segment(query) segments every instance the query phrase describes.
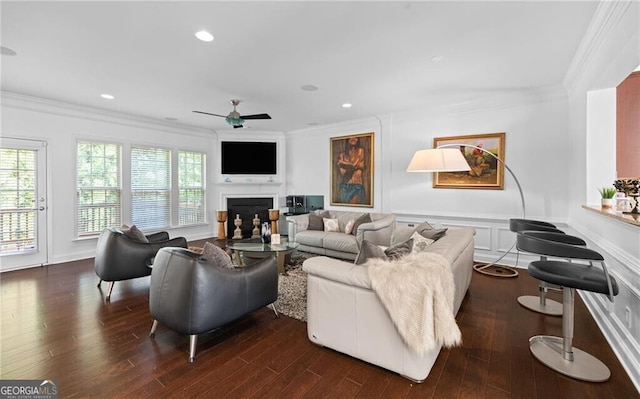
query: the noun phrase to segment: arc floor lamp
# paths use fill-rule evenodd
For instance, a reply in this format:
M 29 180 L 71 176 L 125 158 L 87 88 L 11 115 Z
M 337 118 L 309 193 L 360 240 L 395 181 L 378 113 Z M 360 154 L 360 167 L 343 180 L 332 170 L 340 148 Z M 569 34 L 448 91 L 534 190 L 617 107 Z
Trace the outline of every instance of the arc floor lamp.
M 481 147 L 462 143 L 450 143 L 441 145 L 436 148 L 416 151 L 407 169 L 408 172 L 444 172 L 467 171 L 471 169 L 461 149 L 468 148 L 478 150 L 485 154 L 489 155 L 504 166 L 516 183 L 520 197 L 522 209 L 522 218 L 525 219 L 525 200 L 521 186 L 517 178 L 509 166 L 500 158 L 491 152 Z M 488 264 L 476 264 L 473 266 L 474 270 L 480 273 L 496 277 L 515 277 L 519 274 L 514 268 L 496 264 L 501 260 L 516 246 L 516 240 L 510 247 L 510 248 L 496 260 Z

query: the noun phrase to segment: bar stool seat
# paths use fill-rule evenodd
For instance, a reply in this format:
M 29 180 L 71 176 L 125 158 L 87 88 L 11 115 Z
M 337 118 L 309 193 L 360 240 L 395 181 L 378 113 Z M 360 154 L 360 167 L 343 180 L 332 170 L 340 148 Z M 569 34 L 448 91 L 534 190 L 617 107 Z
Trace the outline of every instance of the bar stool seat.
M 543 314 L 554 316 L 562 316 L 562 304 L 556 300 L 547 299 L 548 290 L 562 291 L 559 287 L 551 286 L 543 281 L 539 281 L 538 288 L 539 292 L 539 296 L 531 295 L 524 295 L 517 298 L 519 304 L 528 309 Z M 512 218 L 510 221 L 510 231 L 517 233 L 521 231 L 541 231 L 552 232 L 564 235 L 563 231 L 558 229 L 554 224 L 547 222 L 538 220 L 517 218 Z M 587 245 L 584 241 L 576 237 L 570 236 L 566 236 L 571 238 L 567 239 L 566 243 L 572 243 L 576 245 Z M 546 256 L 541 256 L 541 260 L 546 260 Z M 559 235 L 558 241 L 563 241 Z
M 612 301 L 619 291 L 615 278 L 608 273 L 603 257 L 598 252 L 582 247 L 545 239 L 556 233 L 529 231 L 518 232 L 517 245 L 519 250 L 544 255 L 584 261 L 588 264 L 565 261 L 543 260 L 531 262 L 527 268 L 530 275 L 542 281 L 563 287 L 563 306 L 562 337 L 540 335 L 530 338 L 530 350 L 537 359 L 551 369 L 573 378 L 594 382 L 607 381 L 611 375 L 607 365 L 588 353 L 572 346 L 574 327 L 574 302 L 575 290 L 579 289 L 604 294 Z M 602 267 L 596 267 L 597 262 Z

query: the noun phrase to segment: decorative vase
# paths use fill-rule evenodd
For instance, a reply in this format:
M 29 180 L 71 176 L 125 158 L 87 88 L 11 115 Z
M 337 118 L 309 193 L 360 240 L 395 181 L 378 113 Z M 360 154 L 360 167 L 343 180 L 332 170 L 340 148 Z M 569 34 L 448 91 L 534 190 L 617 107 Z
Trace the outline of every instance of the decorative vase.
M 273 234 L 277 234 L 278 232 L 278 228 L 279 210 L 277 209 L 269 209 L 268 211 L 269 219 L 271 222 L 271 230 Z
M 234 231 L 234 234 L 232 238 L 233 239 L 242 239 L 242 232 L 240 227 L 242 224 L 242 219 L 241 219 L 239 214 L 236 214 L 236 217 L 234 221 L 234 226 L 235 224 L 236 228 Z
M 264 222 L 262 225 L 262 229 L 261 234 L 262 242 L 268 244 L 271 242 L 271 227 L 269 223 L 270 222 Z
M 217 213 L 218 229 L 218 233 L 217 238 L 220 240 L 226 239 L 225 223 L 227 220 L 228 215 L 228 211 L 224 210 L 218 210 Z
M 251 239 L 252 238 L 260 238 L 261 236 L 261 232 L 259 227 L 260 225 L 260 220 L 257 213 L 255 215 L 252 221 L 253 221 L 254 229 L 253 227 Z
M 602 198 L 601 201 L 601 208 L 604 209 L 612 209 L 615 204 L 616 200 L 615 198 Z

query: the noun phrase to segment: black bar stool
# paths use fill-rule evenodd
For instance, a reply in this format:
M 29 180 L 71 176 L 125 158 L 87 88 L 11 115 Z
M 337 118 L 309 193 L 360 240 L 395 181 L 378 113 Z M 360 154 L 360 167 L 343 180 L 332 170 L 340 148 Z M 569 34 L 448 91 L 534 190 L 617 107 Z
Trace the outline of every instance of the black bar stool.
M 551 286 L 545 282 L 539 281 L 539 296 L 530 295 L 526 295 L 518 297 L 518 303 L 528 309 L 540 313 L 553 316 L 562 316 L 562 303 L 547 298 L 548 291 L 551 290 L 561 291 L 560 287 L 555 286 Z M 557 240 L 568 244 L 586 246 L 586 244 L 582 239 L 572 236 L 565 235 L 563 231 L 558 229 L 554 224 L 538 220 L 510 218 L 510 230 L 516 233 L 527 230 L 534 231 L 542 231 L 559 233 L 563 236 L 557 236 Z M 546 256 L 541 256 L 539 260 L 546 260 Z
M 563 337 L 546 336 L 542 335 L 530 338 L 530 350 L 537 359 L 551 369 L 568 376 L 585 381 L 598 382 L 607 381 L 610 377 L 610 372 L 607 366 L 595 357 L 579 349 L 572 347 L 574 327 L 574 300 L 575 290 L 579 289 L 604 294 L 613 302 L 614 296 L 618 294 L 618 286 L 616 280 L 608 273 L 603 257 L 597 252 L 584 247 L 554 241 L 560 233 L 532 231 L 520 231 L 517 237 L 517 249 L 523 251 L 543 255 L 590 262 L 588 264 L 566 261 L 544 260 L 531 262 L 528 267 L 529 274 L 537 279 L 562 287 L 563 293 Z M 594 266 L 599 263 L 601 268 Z

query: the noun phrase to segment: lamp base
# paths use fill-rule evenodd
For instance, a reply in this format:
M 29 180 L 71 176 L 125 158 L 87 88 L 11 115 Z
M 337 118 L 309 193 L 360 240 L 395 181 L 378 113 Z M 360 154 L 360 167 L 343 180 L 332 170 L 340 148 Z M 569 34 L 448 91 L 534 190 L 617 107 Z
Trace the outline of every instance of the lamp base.
M 518 272 L 513 268 L 506 266 L 491 264 L 474 264 L 473 267 L 474 270 L 479 273 L 494 277 L 507 278 L 513 278 L 518 276 Z

